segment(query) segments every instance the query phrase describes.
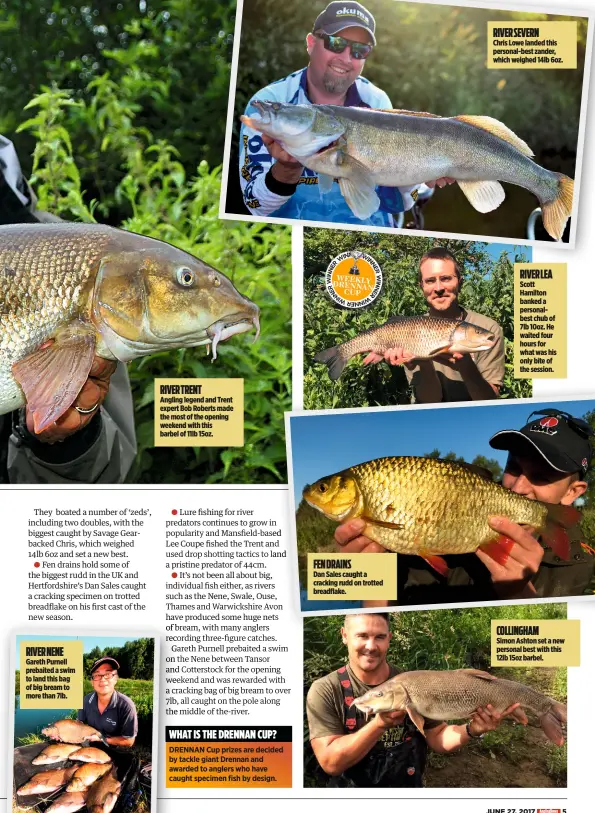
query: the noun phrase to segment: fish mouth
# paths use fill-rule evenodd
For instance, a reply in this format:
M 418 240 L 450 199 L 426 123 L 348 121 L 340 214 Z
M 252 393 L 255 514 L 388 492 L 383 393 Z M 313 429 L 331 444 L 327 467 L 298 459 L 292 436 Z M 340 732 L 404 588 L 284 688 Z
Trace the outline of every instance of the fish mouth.
M 258 114 L 250 116 L 243 115 L 239 116 L 242 122 L 253 129 L 260 130 L 261 128 L 271 124 L 272 122 L 271 108 L 266 106 L 265 102 L 259 100 L 255 100 L 252 106 L 257 108 Z
M 224 341 L 234 335 L 249 331 L 254 327 L 256 332 L 253 342 L 256 342 L 260 334 L 260 330 L 259 313 L 253 314 L 238 313 L 226 317 L 211 324 L 206 330 L 207 340 L 211 342 L 212 354 L 212 362 L 217 358 L 217 347 L 220 341 Z

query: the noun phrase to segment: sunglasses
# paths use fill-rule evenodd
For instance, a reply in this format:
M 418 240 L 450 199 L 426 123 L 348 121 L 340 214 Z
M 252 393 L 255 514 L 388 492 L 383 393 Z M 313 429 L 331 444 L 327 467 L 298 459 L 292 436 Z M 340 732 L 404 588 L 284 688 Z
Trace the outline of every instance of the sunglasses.
M 324 48 L 329 51 L 336 54 L 343 53 L 347 47 L 349 47 L 352 58 L 359 60 L 365 60 L 371 53 L 373 46 L 368 44 L 354 41 L 338 36 L 334 36 L 323 33 L 314 33 L 317 38 L 323 40 Z
M 529 416 L 527 423 L 530 423 L 533 416 L 560 417 L 564 419 L 572 429 L 573 429 L 579 434 L 587 438 L 595 436 L 595 433 L 588 422 L 580 418 L 577 418 L 562 410 L 550 409 L 545 409 L 532 412 Z

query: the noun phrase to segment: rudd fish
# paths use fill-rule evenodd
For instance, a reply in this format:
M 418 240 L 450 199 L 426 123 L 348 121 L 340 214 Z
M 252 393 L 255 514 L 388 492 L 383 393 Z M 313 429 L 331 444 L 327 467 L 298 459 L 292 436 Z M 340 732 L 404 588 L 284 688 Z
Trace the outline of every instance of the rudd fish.
M 69 768 L 56 769 L 40 772 L 36 774 L 25 784 L 17 790 L 17 795 L 36 795 L 56 791 L 68 782 L 76 771 L 78 767 L 74 766 Z
M 70 793 L 66 792 L 62 794 L 46 809 L 45 813 L 74 813 L 85 806 L 87 795 L 87 791 L 82 792 L 74 792 Z
M 53 423 L 71 406 L 87 378 L 95 354 L 110 360 L 126 361 L 161 350 L 210 344 L 214 360 L 219 342 L 255 327 L 259 332 L 259 308 L 240 293 L 224 275 L 189 254 L 158 240 L 101 225 L 61 224 L 0 226 L 0 415 L 29 403 L 37 434 Z
M 88 813 L 111 813 L 118 799 L 120 792 L 121 784 L 117 779 L 115 772 L 113 771 L 92 785 L 89 791 L 86 804 Z
M 73 752 L 80 750 L 79 745 L 64 743 L 50 745 L 41 752 L 37 757 L 32 760 L 32 765 L 39 765 L 50 764 L 60 762 L 68 759 Z
M 99 778 L 111 770 L 111 764 L 107 764 L 87 763 L 75 769 L 74 775 L 66 788 L 66 792 L 78 792 L 83 791 L 95 782 Z
M 555 240 L 561 239 L 573 203 L 573 180 L 562 174 L 547 170 L 533 161 L 531 149 L 504 124 L 490 117 L 464 115 L 449 117 L 404 110 L 384 111 L 328 105 L 294 105 L 258 100 L 254 102 L 255 112 L 241 118 L 246 125 L 272 137 L 305 166 L 318 173 L 321 192 L 329 191 L 334 178 L 338 179 L 343 196 L 357 218 L 366 219 L 379 208 L 380 203 L 375 186 L 411 186 L 443 177 L 454 177 L 472 206 L 479 212 L 486 213 L 498 207 L 506 197 L 500 181 L 512 183 L 531 191 L 540 201 L 544 226 Z
M 397 317 L 381 326 L 369 329 L 348 341 L 320 352 L 314 356 L 314 360 L 327 365 L 331 380 L 338 379 L 348 361 L 355 355 L 374 351 L 382 356 L 389 348 L 401 347 L 413 354 L 416 359 L 428 359 L 446 352 L 468 354 L 490 349 L 496 340 L 494 334 L 485 329 L 465 321 L 430 316 Z
M 520 703 L 521 708 L 531 710 L 539 716 L 541 725 L 547 737 L 559 747 L 565 742 L 561 725 L 567 722 L 566 706 L 520 683 L 496 677 L 486 672 L 473 669 L 460 669 L 448 671 L 414 671 L 402 673 L 375 687 L 354 700 L 354 706 L 368 714 L 391 711 L 404 710 L 423 735 L 424 731 L 424 718 L 441 721 L 471 717 L 478 707 L 484 707 L 491 703 L 494 710 L 501 713 L 513 704 Z M 516 708 L 511 717 L 526 724 L 526 716 Z
M 77 720 L 67 719 L 57 721 L 42 729 L 42 733 L 46 736 L 67 743 L 76 743 L 80 744 L 90 739 L 92 736 L 97 735 L 101 738 L 103 734 L 96 729 Z
M 102 764 L 111 763 L 111 757 L 106 752 L 101 749 L 93 747 L 87 747 L 85 748 L 80 748 L 71 753 L 69 758 L 74 761 L 87 762 Z
M 308 503 L 331 519 L 341 522 L 358 517 L 367 522 L 363 534 L 393 552 L 419 555 L 444 576 L 448 573 L 447 563 L 438 555 L 472 552 L 480 548 L 501 564 L 505 563 L 513 543 L 493 530 L 488 523 L 489 516 L 504 516 L 516 523 L 534 528 L 559 557 L 569 559 L 569 541 L 565 530 L 580 520 L 581 514 L 570 506 L 546 504 L 515 493 L 494 482 L 489 471 L 476 466 L 432 458 L 403 456 L 378 458 L 325 477 L 304 488 L 303 497 Z

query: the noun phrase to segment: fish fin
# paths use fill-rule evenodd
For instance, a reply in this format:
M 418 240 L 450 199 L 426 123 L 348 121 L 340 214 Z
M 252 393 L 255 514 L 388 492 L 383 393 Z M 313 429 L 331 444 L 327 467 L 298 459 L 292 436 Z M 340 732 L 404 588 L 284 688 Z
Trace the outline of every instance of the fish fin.
M 423 716 L 414 708 L 410 705 L 406 706 L 406 710 L 410 718 L 416 727 L 423 736 L 425 736 L 424 728 L 425 724 L 425 720 Z
M 528 719 L 524 711 L 521 707 L 518 707 L 512 711 L 510 715 L 515 721 L 515 722 L 519 723 L 525 727 L 528 723 Z
M 447 577 L 449 573 L 449 568 L 445 559 L 435 554 L 430 553 L 423 550 L 421 550 L 416 553 L 423 559 L 435 570 L 443 577 Z
M 497 563 L 503 566 L 507 561 L 512 547 L 515 543 L 509 538 L 501 534 L 497 539 L 480 545 L 480 549 Z
M 342 357 L 340 351 L 341 344 L 319 352 L 314 357 L 314 361 L 325 364 L 327 365 L 329 378 L 334 381 L 338 379 L 346 366 L 347 360 Z
M 581 521 L 582 517 L 581 513 L 573 506 L 561 505 L 547 504 L 548 514 L 546 525 L 541 535 L 543 541 L 547 546 L 551 548 L 554 554 L 567 561 L 570 556 L 570 542 L 566 531 Z
M 34 351 L 12 366 L 13 375 L 25 394 L 27 405 L 33 416 L 35 433 L 40 433 L 63 415 L 76 399 L 87 378 L 93 362 L 96 344 L 94 331 L 80 323 L 74 323 L 67 326 L 55 336 L 55 341 L 50 345 Z
M 558 746 L 564 745 L 564 734 L 562 725 L 567 723 L 567 710 L 564 704 L 557 702 L 553 702 L 550 708 L 540 719 L 541 727 L 548 738 Z
M 485 680 L 494 681 L 498 679 L 495 676 L 482 670 L 471 668 L 463 668 L 454 671 L 460 672 L 464 672 L 472 676 Z
M 489 482 L 493 482 L 493 474 L 489 470 L 484 467 L 480 466 L 476 464 L 469 463 L 463 462 L 465 463 L 457 463 L 457 465 L 461 466 L 478 475 Z
M 319 190 L 321 194 L 327 194 L 332 190 L 334 179 L 333 177 L 325 174 L 318 173 Z
M 413 111 L 405 109 L 382 109 L 372 108 L 376 112 L 383 112 L 387 113 L 405 115 L 421 117 L 443 118 L 437 114 L 421 111 Z
M 442 346 L 431 351 L 427 357 L 427 358 L 431 358 L 437 355 L 448 352 L 450 349 L 450 344 L 445 344 L 447 345 Z
M 340 151 L 340 166 L 349 168 L 350 178 L 338 178 L 341 192 L 348 205 L 356 217 L 363 220 L 369 218 L 380 207 L 380 200 L 370 179 L 368 170 L 358 161 L 350 156 L 346 152 Z
M 532 158 L 534 154 L 530 147 L 518 136 L 504 124 L 498 120 L 491 117 L 485 116 L 462 115 L 454 117 L 457 120 L 484 130 L 509 143 L 523 154 Z
M 566 223 L 572 212 L 574 181 L 568 177 L 560 173 L 553 173 L 559 178 L 559 183 L 558 192 L 554 200 L 546 201 L 540 200 L 542 211 L 542 216 L 543 224 L 546 230 L 555 240 L 560 241 L 563 235 Z
M 494 210 L 505 200 L 505 193 L 501 184 L 497 181 L 463 181 L 459 180 L 457 183 L 473 207 L 481 213 L 486 213 Z
M 372 526 L 376 526 L 385 528 L 398 530 L 402 530 L 404 526 L 401 524 L 386 522 L 371 518 L 365 515 L 362 515 L 361 518 L 362 519 Z

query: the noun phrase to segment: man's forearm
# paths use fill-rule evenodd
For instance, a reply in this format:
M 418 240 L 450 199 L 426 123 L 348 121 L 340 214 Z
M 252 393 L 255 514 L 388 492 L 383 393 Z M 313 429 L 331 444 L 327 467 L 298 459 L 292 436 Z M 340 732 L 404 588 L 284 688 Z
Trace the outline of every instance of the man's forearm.
M 485 380 L 470 356 L 464 356 L 457 364 L 456 369 L 460 373 L 472 400 L 488 400 L 497 398 L 498 394 L 490 383 Z
M 106 738 L 106 742 L 111 746 L 132 747 L 135 741 L 135 737 L 111 736 Z
M 321 754 L 316 754 L 319 762 L 326 773 L 332 776 L 338 775 L 362 760 L 383 735 L 385 729 L 378 725 L 375 717 L 372 720 L 356 732 L 338 737 L 326 746 Z
M 440 728 L 427 730 L 427 741 L 430 749 L 438 753 L 449 753 L 458 749 L 468 743 L 471 739 L 466 730 L 466 725 L 446 725 Z
M 431 361 L 420 361 L 418 364 L 418 370 L 414 373 L 413 381 L 416 403 L 438 403 L 442 401 L 442 388 L 434 366 Z

